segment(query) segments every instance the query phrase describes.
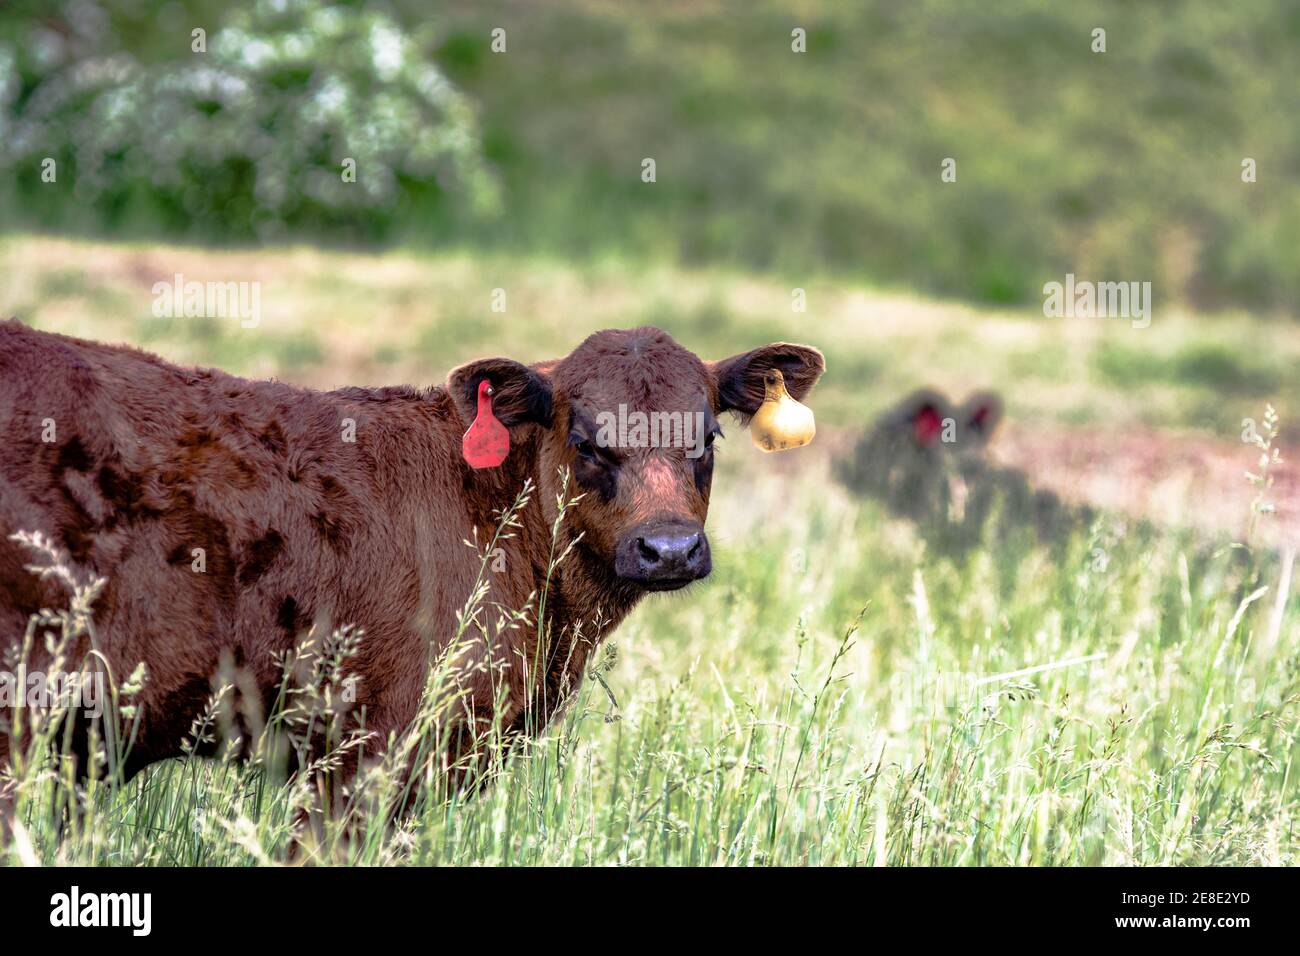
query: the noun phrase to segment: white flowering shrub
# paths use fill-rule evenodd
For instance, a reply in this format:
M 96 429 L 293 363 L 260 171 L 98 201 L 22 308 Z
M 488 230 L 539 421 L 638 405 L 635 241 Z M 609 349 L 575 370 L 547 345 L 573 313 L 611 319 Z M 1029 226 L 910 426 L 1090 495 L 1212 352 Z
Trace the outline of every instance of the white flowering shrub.
M 177 21 L 174 54 L 155 64 L 113 48 L 107 14 L 85 1 L 68 5 L 56 29 L 33 24 L 27 34 L 0 45 L 0 171 L 19 184 L 21 206 L 29 210 L 70 203 L 108 225 L 121 225 L 119 217 L 144 214 L 174 230 L 212 238 L 271 237 L 305 227 L 351 227 L 372 238 L 409 217 L 412 205 L 475 214 L 490 212 L 498 198 L 480 159 L 475 119 L 467 101 L 422 52 L 420 44 L 383 13 L 307 0 L 278 0 L 235 10 L 202 37 L 203 52 L 185 22 Z M 58 189 L 39 178 L 46 157 L 56 161 Z

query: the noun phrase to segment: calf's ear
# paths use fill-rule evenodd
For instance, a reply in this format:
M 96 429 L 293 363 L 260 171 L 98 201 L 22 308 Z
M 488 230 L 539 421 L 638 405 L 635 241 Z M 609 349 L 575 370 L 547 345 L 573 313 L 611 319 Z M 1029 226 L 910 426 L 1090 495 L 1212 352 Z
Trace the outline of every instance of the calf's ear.
M 984 391 L 975 393 L 968 397 L 961 410 L 958 421 L 966 434 L 977 444 L 986 443 L 992 436 L 1001 420 L 1003 413 L 1003 402 L 995 392 Z
M 552 419 L 552 389 L 546 376 L 540 371 L 509 359 L 497 357 L 471 361 L 452 370 L 448 378 L 447 388 L 463 421 L 468 425 L 476 418 L 478 387 L 483 380 L 489 381 L 493 389 L 492 404 L 493 415 L 507 428 L 529 423 L 549 426 Z
M 824 357 L 820 351 L 809 346 L 787 343 L 774 343 L 712 364 L 719 401 L 719 411 L 734 411 L 744 422 L 757 411 L 765 396 L 764 379 L 765 373 L 773 369 L 781 371 L 787 392 L 795 399 L 801 401 L 811 390 L 825 369 Z
M 925 388 L 912 393 L 887 417 L 890 423 L 905 429 L 918 446 L 927 447 L 935 445 L 942 435 L 946 422 L 951 416 L 950 403 L 944 395 L 936 390 Z

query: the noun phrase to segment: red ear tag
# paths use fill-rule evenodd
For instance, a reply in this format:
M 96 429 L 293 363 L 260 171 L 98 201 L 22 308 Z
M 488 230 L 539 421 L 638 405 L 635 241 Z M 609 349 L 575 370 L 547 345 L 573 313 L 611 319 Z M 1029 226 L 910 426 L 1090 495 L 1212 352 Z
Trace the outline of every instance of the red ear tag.
M 914 431 L 916 439 L 922 446 L 930 446 L 942 431 L 943 421 L 939 413 L 932 407 L 927 406 L 919 412 L 914 421 Z
M 494 417 L 492 406 L 493 388 L 488 380 L 481 381 L 478 388 L 476 417 L 463 436 L 462 446 L 463 456 L 468 464 L 475 469 L 498 467 L 503 463 L 509 452 L 509 431 Z

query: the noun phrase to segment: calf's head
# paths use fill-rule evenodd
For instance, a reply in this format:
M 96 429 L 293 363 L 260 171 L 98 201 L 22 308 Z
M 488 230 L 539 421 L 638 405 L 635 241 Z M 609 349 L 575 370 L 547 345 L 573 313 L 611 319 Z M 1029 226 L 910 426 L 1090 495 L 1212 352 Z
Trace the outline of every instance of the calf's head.
M 494 392 L 494 414 L 512 433 L 529 428 L 539 430 L 536 472 L 544 502 L 553 501 L 560 469 L 568 468 L 584 498 L 573 515 L 573 526 L 589 549 L 624 581 L 646 590 L 673 590 L 709 574 L 712 560 L 704 529 L 714 464 L 714 442 L 722 433 L 718 416 L 731 411 L 745 424 L 764 400 L 764 374 L 779 368 L 794 399 L 806 397 L 825 368 L 821 352 L 806 346 L 778 342 L 716 362 L 702 360 L 656 328 L 597 331 L 565 358 L 528 366 L 504 358 L 480 359 L 453 370 L 447 385 L 466 424 L 473 420 L 479 383 L 488 379 Z

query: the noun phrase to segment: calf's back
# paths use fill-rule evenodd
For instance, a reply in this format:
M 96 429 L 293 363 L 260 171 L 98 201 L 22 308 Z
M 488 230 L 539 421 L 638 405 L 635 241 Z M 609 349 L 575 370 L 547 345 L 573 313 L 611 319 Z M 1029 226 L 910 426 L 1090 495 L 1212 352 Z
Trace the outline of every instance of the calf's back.
M 355 660 L 357 705 L 381 735 L 409 721 L 419 701 L 431 646 L 454 629 L 454 613 L 471 589 L 476 569 L 462 542 L 490 508 L 467 494 L 466 469 L 455 454 L 462 425 L 443 389 L 351 389 L 322 393 L 273 382 L 248 381 L 214 370 L 184 370 L 143 352 L 42 333 L 10 320 L 0 327 L 0 505 L 0 650 L 12 660 L 29 616 L 40 608 L 65 606 L 66 594 L 24 570 L 32 555 L 9 535 L 18 530 L 45 532 L 79 571 L 108 580 L 94 607 L 94 629 L 119 681 L 141 660 L 150 667 L 141 727 L 131 763 L 138 767 L 175 752 L 212 690 L 212 680 L 223 660 L 247 671 L 269 705 L 280 677 L 274 654 L 290 649 L 314 622 L 357 625 L 367 633 Z M 525 601 L 530 581 L 505 575 L 493 583 L 503 601 Z

